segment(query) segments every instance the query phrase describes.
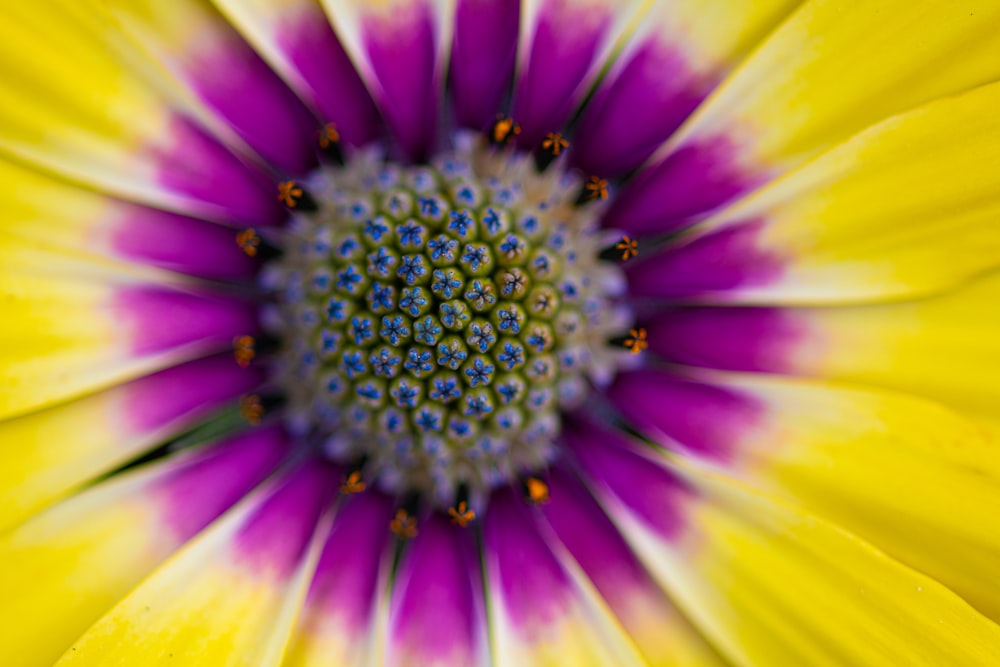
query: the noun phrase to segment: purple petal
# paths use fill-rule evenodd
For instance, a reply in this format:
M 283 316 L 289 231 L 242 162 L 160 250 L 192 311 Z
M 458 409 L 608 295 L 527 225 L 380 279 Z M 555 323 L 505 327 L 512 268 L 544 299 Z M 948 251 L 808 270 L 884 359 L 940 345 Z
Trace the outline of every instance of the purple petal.
M 316 157 L 313 148 L 313 136 L 319 124 L 296 96 L 247 43 L 230 27 L 224 32 L 213 36 L 218 40 L 191 55 L 185 66 L 185 75 L 194 90 L 208 106 L 213 109 L 264 159 L 289 174 L 304 175 L 316 164 Z
M 287 216 L 277 197 L 276 183 L 258 168 L 248 165 L 186 117 L 176 116 L 167 133 L 172 139 L 169 150 L 148 146 L 158 166 L 157 180 L 160 184 L 188 200 L 183 205 L 183 211 L 215 220 L 246 226 L 265 226 L 280 224 Z
M 202 350 L 216 350 L 231 346 L 234 337 L 255 332 L 258 328 L 256 308 L 254 304 L 233 299 L 187 293 L 164 288 L 135 287 L 121 290 L 116 296 L 113 310 L 123 332 L 132 342 L 132 352 L 136 355 L 146 355 L 184 346 L 196 346 Z
M 278 46 L 285 51 L 298 76 L 302 79 L 315 104 L 326 120 L 334 123 L 345 142 L 357 146 L 369 143 L 381 135 L 381 119 L 371 97 L 320 7 L 312 6 L 278 29 L 276 39 Z
M 565 442 L 599 495 L 609 493 L 626 506 L 666 540 L 679 540 L 684 531 L 686 519 L 683 505 L 693 494 L 692 490 L 678 477 L 639 453 L 635 446 L 621 434 L 591 423 L 577 420 L 565 430 Z
M 182 364 L 139 379 L 123 385 L 123 418 L 132 432 L 144 433 L 167 427 L 168 425 L 182 420 L 186 422 L 205 414 L 244 393 L 255 389 L 266 377 L 263 371 L 257 368 L 240 368 L 229 355 L 219 355 Z
M 442 516 L 436 515 L 421 524 L 419 533 L 404 554 L 394 579 L 390 612 L 390 633 L 386 665 L 407 665 L 424 664 L 464 666 L 475 664 L 480 653 L 481 627 L 486 618 L 477 595 L 481 585 L 478 574 L 479 560 L 470 532 L 452 525 Z
M 235 232 L 231 229 L 196 219 L 136 205 L 122 204 L 109 244 L 115 253 L 128 259 L 156 267 L 209 279 L 224 280 L 241 280 L 250 278 L 255 272 L 257 263 L 245 255 L 235 242 Z
M 785 260 L 771 251 L 757 248 L 757 240 L 764 223 L 751 223 L 744 225 L 722 229 L 697 238 L 683 245 L 670 247 L 627 265 L 626 270 L 630 293 L 637 296 L 668 298 L 676 298 L 717 295 L 724 300 L 738 289 L 767 285 L 779 279 L 784 271 Z
M 319 561 L 307 599 L 307 607 L 311 613 L 337 619 L 352 635 L 362 635 L 367 629 L 376 599 L 376 587 L 385 551 L 391 535 L 388 529 L 392 510 L 391 499 L 381 494 L 369 492 L 343 500 Z M 317 617 L 304 622 L 322 627 Z
M 493 496 L 484 519 L 483 534 L 483 547 L 488 561 L 493 566 L 489 569 L 490 587 L 500 589 L 506 611 L 516 631 L 530 640 L 547 626 L 556 624 L 567 614 L 571 600 L 571 582 L 520 500 L 511 491 L 501 491 Z
M 688 380 L 663 372 L 647 370 L 620 373 L 608 393 L 613 403 L 634 427 L 664 446 L 707 458 L 721 461 L 730 459 L 740 436 L 748 429 L 755 427 L 764 416 L 764 406 L 758 405 L 748 397 L 717 386 Z
M 653 37 L 633 52 L 625 64 L 608 76 L 585 108 L 574 134 L 572 162 L 586 173 L 608 178 L 619 177 L 641 165 L 683 122 L 700 103 L 711 88 L 711 84 L 700 79 L 689 66 L 682 52 Z
M 309 459 L 285 476 L 278 487 L 250 516 L 235 538 L 234 548 L 241 556 L 243 561 L 258 569 L 274 572 L 281 576 L 290 576 L 304 554 L 314 534 L 320 517 L 327 508 L 337 491 L 340 472 L 337 468 L 321 460 Z
M 510 84 L 516 57 L 520 12 L 520 0 L 459 0 L 456 12 L 455 31 L 451 61 L 450 78 L 456 121 L 459 126 L 480 130 L 486 129 L 495 118 Z
M 181 542 L 196 534 L 253 489 L 259 483 L 272 473 L 289 451 L 291 446 L 278 425 L 249 431 L 236 435 L 195 455 L 182 466 L 156 482 L 156 490 L 165 502 L 164 521 Z
M 380 90 L 378 100 L 385 119 L 406 156 L 413 160 L 419 160 L 429 156 L 436 144 L 441 83 L 437 55 L 438 29 L 435 14 L 429 3 L 413 1 L 398 9 L 395 15 L 387 17 L 374 12 L 362 18 L 361 29 L 362 39 L 371 68 Z
M 667 360 L 685 365 L 740 371 L 790 373 L 794 370 L 791 353 L 798 350 L 809 334 L 805 325 L 796 319 L 790 311 L 773 308 L 709 308 L 676 309 L 661 313 L 643 324 L 647 330 L 650 351 Z
M 692 221 L 750 189 L 764 180 L 763 176 L 753 176 L 741 171 L 736 163 L 738 156 L 736 147 L 727 140 L 719 138 L 704 144 L 689 144 L 639 172 L 635 178 L 627 183 L 616 197 L 605 218 L 605 225 L 638 236 L 668 233 L 690 225 Z
M 528 55 L 524 71 L 519 74 L 514 96 L 513 117 L 520 123 L 522 131 L 518 142 L 521 146 L 531 148 L 538 145 L 547 132 L 558 130 L 565 124 L 578 101 L 577 90 L 591 69 L 614 23 L 614 15 L 610 5 L 589 7 L 581 9 L 559 0 L 545 0 L 539 10 L 530 46 L 526 45 Z

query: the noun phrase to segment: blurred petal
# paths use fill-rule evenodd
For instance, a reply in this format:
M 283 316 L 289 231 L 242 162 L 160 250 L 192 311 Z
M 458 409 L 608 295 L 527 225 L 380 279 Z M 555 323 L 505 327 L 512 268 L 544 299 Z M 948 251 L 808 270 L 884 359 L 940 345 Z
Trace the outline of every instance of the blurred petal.
M 0 80 L 4 81 L 0 102 L 0 151 L 37 166 L 124 197 L 176 211 L 222 220 L 240 220 L 244 224 L 274 224 L 285 216 L 275 196 L 273 183 L 259 170 L 246 164 L 211 136 L 189 116 L 181 114 L 173 96 L 141 78 L 128 67 L 139 65 L 104 43 L 107 30 L 96 7 L 77 6 L 71 14 L 63 10 L 61 0 L 50 12 L 20 4 L 8 6 L 0 23 Z
M 493 495 L 483 522 L 483 550 L 494 664 L 498 667 L 515 667 L 568 665 L 602 667 L 608 665 L 642 665 L 642 659 L 597 594 L 586 585 L 582 576 L 575 577 L 565 569 L 539 532 L 531 516 L 512 493 L 500 492 Z
M 54 507 L 0 537 L 0 584 L 5 592 L 0 603 L 0 650 L 10 664 L 41 667 L 53 664 L 73 640 L 157 566 L 271 473 L 289 447 L 277 429 L 261 429 L 234 437 L 205 450 L 166 459 L 106 481 Z
M 381 122 L 373 101 L 334 32 L 318 0 L 213 0 L 261 55 L 305 101 L 318 111 L 326 121 L 333 122 L 344 141 L 353 145 L 364 145 L 381 135 Z
M 882 119 L 948 95 L 959 93 L 1000 78 L 1000 42 L 994 38 L 1000 24 L 1000 7 L 989 0 L 971 0 L 961 5 L 930 0 L 875 0 L 861 4 L 840 0 L 806 3 L 786 21 L 716 90 L 679 134 L 672 137 L 655 156 L 646 171 L 621 192 L 608 216 L 608 225 L 637 234 L 667 232 L 753 188 Z
M 542 512 L 560 542 L 593 584 L 641 652 L 646 664 L 658 667 L 677 666 L 706 667 L 712 665 L 720 667 L 725 664 L 696 628 L 691 625 L 650 577 L 615 527 L 580 481 L 568 472 L 556 469 L 549 480 L 552 501 L 542 506 Z
M 736 664 L 883 665 L 987 665 L 994 664 L 1000 629 L 940 584 L 897 563 L 859 539 L 808 514 L 742 487 L 736 481 L 687 467 L 669 472 L 619 437 L 592 428 L 586 433 L 575 431 L 573 448 L 582 457 L 600 500 L 646 566 L 713 643 Z M 602 466 L 624 457 L 641 458 L 640 468 L 660 468 L 663 479 L 658 487 L 605 476 Z M 673 494 L 685 518 L 682 528 L 662 522 L 663 505 L 650 500 L 663 493 Z M 688 489 L 682 498 L 673 491 L 680 485 Z
M 730 370 L 750 370 L 822 377 L 895 389 L 937 400 L 957 410 L 987 416 L 995 414 L 1000 403 L 1000 318 L 994 305 L 1000 298 L 1000 274 L 993 273 L 949 294 L 911 302 L 849 307 L 778 309 L 744 308 L 740 309 L 702 308 L 671 312 L 653 320 L 649 328 L 650 348 L 670 360 Z
M 378 493 L 365 493 L 341 501 L 334 524 L 322 553 L 306 600 L 297 631 L 284 664 L 288 667 L 319 667 L 329 665 L 369 665 L 377 653 L 374 645 L 374 613 L 380 581 L 386 579 L 392 556 L 388 526 L 392 513 L 391 499 Z
M 124 260 L 212 279 L 246 279 L 252 276 L 256 264 L 243 253 L 234 241 L 235 232 L 227 228 L 171 213 L 132 204 L 76 186 L 11 161 L 0 158 L 0 197 L 4 202 L 4 216 L 0 223 L 0 232 L 51 245 L 113 259 Z
M 230 348 L 234 336 L 255 332 L 257 327 L 254 305 L 216 296 L 143 285 L 112 285 L 99 280 L 47 278 L 17 272 L 4 278 L 0 318 L 7 324 L 0 336 L 5 345 L 0 358 L 0 417 L 5 418 L 48 406 L 172 364 Z
M 392 586 L 384 664 L 388 666 L 431 665 L 438 667 L 465 667 L 488 663 L 488 639 L 485 631 L 486 623 L 478 565 L 478 552 L 470 532 L 452 525 L 442 515 L 435 515 L 420 524 L 418 536 L 407 545 L 394 576 Z
M 303 463 L 265 490 L 255 494 L 160 567 L 76 641 L 57 664 L 125 664 L 164 665 L 179 664 L 279 666 L 303 596 L 315 566 L 317 525 L 338 485 L 334 469 L 313 460 Z
M 623 376 L 614 389 L 617 404 L 647 437 L 669 450 L 678 450 L 716 464 L 721 459 L 705 445 L 710 442 L 726 450 L 725 469 L 764 490 L 787 497 L 862 537 L 907 564 L 935 577 L 993 618 L 1000 618 L 1000 580 L 996 571 L 994 554 L 1000 553 L 1000 530 L 991 519 L 1000 515 L 1000 449 L 986 439 L 976 425 L 928 401 L 907 396 L 800 379 L 710 374 L 708 383 L 680 381 L 665 374 L 644 373 Z M 672 410 L 652 410 L 654 396 Z
M 105 4 L 124 30 L 145 50 L 149 51 L 179 80 L 188 87 L 262 157 L 282 170 L 294 174 L 303 174 L 315 165 L 315 154 L 312 148 L 313 136 L 319 125 L 293 93 L 207 0 L 174 0 L 168 4 L 152 0 L 106 0 Z
M 519 0 L 457 0 L 454 34 L 449 71 L 451 92 L 457 125 L 483 131 L 493 122 L 511 85 L 517 49 L 521 4 Z
M 1000 126 L 992 110 L 1000 105 L 1000 84 L 991 84 L 885 121 L 778 179 L 700 225 L 667 250 L 629 268 L 630 283 L 636 294 L 673 297 L 695 295 L 716 300 L 789 304 L 885 300 L 937 292 L 961 283 L 1000 264 L 1000 227 L 992 223 L 1000 214 L 1000 185 L 994 175 L 1000 148 Z
M 767 0 L 752 2 L 736 0 L 683 0 L 655 4 L 584 108 L 579 125 L 574 131 L 573 161 L 586 172 L 606 177 L 618 177 L 637 167 L 667 139 L 737 63 L 741 61 L 802 0 Z
M 109 472 L 140 455 L 150 447 L 179 433 L 240 394 L 254 389 L 264 379 L 260 370 L 240 368 L 228 356 L 192 361 L 75 401 L 0 422 L 0 448 L 4 462 L 0 469 L 0 530 L 14 524 L 101 474 Z
M 410 161 L 427 158 L 436 147 L 441 97 L 443 93 L 454 11 L 454 0 L 380 0 L 374 3 L 363 0 L 322 0 L 340 39 L 372 94 L 403 153 Z
M 560 130 L 569 119 L 571 113 L 581 103 L 620 41 L 635 28 L 635 23 L 648 10 L 650 3 L 643 0 L 531 0 L 523 3 L 516 79 L 512 114 L 522 128 L 519 144 L 530 149 L 539 144 L 547 132 Z

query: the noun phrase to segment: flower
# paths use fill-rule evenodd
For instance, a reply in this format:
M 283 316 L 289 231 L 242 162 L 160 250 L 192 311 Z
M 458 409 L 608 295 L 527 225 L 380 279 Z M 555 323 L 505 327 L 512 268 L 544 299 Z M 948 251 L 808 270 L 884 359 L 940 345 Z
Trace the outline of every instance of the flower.
M 994 665 L 1000 644 L 998 405 L 1000 134 L 1000 4 L 970 0 L 787 1 L 433 0 L 53 0 L 6 5 L 0 24 L 1 309 L 5 352 L 0 363 L 0 650 L 7 664 L 499 665 Z

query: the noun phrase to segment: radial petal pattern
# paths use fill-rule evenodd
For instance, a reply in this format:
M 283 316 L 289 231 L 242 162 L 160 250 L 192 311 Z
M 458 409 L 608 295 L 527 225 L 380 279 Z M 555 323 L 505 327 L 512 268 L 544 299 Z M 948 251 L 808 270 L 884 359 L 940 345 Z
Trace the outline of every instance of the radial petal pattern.
M 591 667 L 974 666 L 1000 663 L 1000 178 L 1000 6 L 987 0 L 104 0 L 6 4 L 0 22 L 0 659 L 4 665 L 245 665 L 249 667 Z

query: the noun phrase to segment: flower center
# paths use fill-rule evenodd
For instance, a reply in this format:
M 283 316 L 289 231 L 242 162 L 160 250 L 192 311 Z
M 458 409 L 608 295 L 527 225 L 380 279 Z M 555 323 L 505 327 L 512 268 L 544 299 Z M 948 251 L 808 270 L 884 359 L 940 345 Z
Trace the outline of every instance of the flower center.
M 321 439 L 328 454 L 344 461 L 364 461 L 365 471 L 390 493 L 420 493 L 442 507 L 453 503 L 457 493 L 480 493 L 545 467 L 555 457 L 561 411 L 579 405 L 587 396 L 588 382 L 606 382 L 622 350 L 606 342 L 630 327 L 630 312 L 613 300 L 624 284 L 617 265 L 599 259 L 608 236 L 599 229 L 596 204 L 579 205 L 589 191 L 579 178 L 556 165 L 540 173 L 530 155 L 492 148 L 476 135 L 458 135 L 453 149 L 426 166 L 403 166 L 387 161 L 376 148 L 360 152 L 344 166 L 323 167 L 304 181 L 311 210 L 296 210 L 280 242 L 285 252 L 264 271 L 266 287 L 279 295 L 276 310 L 266 319 L 282 343 L 277 379 L 287 396 L 290 423 L 295 430 Z

